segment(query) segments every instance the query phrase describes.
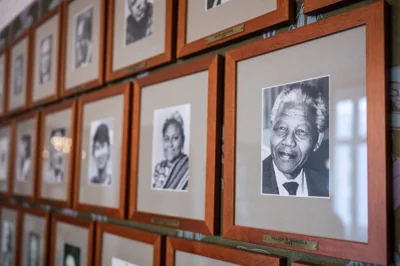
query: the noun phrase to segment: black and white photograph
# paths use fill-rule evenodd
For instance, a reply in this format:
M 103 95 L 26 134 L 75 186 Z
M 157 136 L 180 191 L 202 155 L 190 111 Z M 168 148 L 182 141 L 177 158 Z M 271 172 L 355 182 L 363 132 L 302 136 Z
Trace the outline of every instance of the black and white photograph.
M 22 54 L 18 54 L 20 55 L 17 55 L 14 62 L 13 77 L 13 95 L 16 96 L 23 92 L 24 76 L 23 78 L 24 60 L 24 55 Z
M 14 251 L 15 243 L 15 225 L 7 220 L 3 220 L 2 223 L 2 245 L 1 249 L 2 255 L 1 260 L 2 258 L 2 266 L 14 266 L 14 261 L 15 253 L 14 255 L 15 249 Z
M 80 266 L 80 257 L 81 255 L 80 248 L 66 243 L 65 242 L 64 247 L 63 260 L 61 265 L 64 266 Z
M 206 7 L 206 11 L 216 7 L 229 1 L 231 0 L 205 0 Z
M 98 185 L 107 186 L 111 185 L 112 181 L 112 154 L 114 131 L 114 118 L 107 118 L 105 119 L 91 121 L 90 126 L 90 149 L 88 173 L 88 183 L 91 185 Z
M 73 65 L 73 70 L 79 69 L 87 66 L 91 63 L 92 59 L 93 41 L 93 6 L 91 5 L 76 14 L 75 19 L 74 27 L 75 31 L 73 41 L 73 52 L 74 56 Z
M 40 50 L 39 65 L 40 63 L 39 70 L 39 83 L 40 85 L 45 84 L 51 80 L 51 69 L 53 42 L 53 36 L 52 34 L 47 36 L 40 40 Z
M 48 162 L 48 166 L 45 178 L 46 182 L 56 184 L 62 183 L 64 178 L 64 148 L 66 139 L 65 138 L 66 131 L 65 128 L 56 128 L 51 131 L 50 144 Z
M 262 194 L 305 197 L 329 197 L 329 76 L 323 76 L 262 89 L 262 150 L 261 154 L 262 166 Z
M 183 105 L 175 106 L 162 109 L 158 109 L 154 111 L 153 120 L 152 165 L 152 180 L 151 178 L 152 189 L 157 190 L 184 191 L 188 191 L 189 169 L 190 126 L 190 118 L 191 104 L 185 104 Z
M 7 179 L 8 172 L 9 154 L 9 138 L 7 137 L 0 137 L 0 181 L 8 180 Z
M 153 16 L 153 0 L 125 0 L 125 15 L 125 45 L 127 46 L 152 34 Z
M 27 260 L 28 265 L 26 266 L 41 266 L 39 265 L 40 259 L 40 235 L 36 233 L 32 232 L 29 233 L 28 244 L 28 262 Z
M 20 136 L 18 143 L 17 168 L 17 181 L 26 181 L 30 178 L 32 166 L 32 160 L 31 156 L 32 146 L 32 140 L 31 135 L 27 134 Z

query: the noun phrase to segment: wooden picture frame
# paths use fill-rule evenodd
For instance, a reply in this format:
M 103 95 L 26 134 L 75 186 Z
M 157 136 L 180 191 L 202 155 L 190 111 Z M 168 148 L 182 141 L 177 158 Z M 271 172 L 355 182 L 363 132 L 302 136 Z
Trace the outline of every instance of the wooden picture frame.
M 162 0 L 166 2 L 166 13 L 165 26 L 164 51 L 160 53 L 136 62 L 116 70 L 113 69 L 114 45 L 114 41 L 115 9 L 115 4 L 117 0 L 110 0 L 108 3 L 107 37 L 107 47 L 106 70 L 106 81 L 108 82 L 141 72 L 146 70 L 169 62 L 175 57 L 174 44 L 174 26 L 175 12 L 176 5 L 175 0 Z
M 94 247 L 95 227 L 95 223 L 94 221 L 78 218 L 68 216 L 64 216 L 59 214 L 53 214 L 51 218 L 51 227 L 50 232 L 52 232 L 50 238 L 50 248 L 49 261 L 49 265 L 56 265 L 55 257 L 56 247 L 56 239 L 57 235 L 56 226 L 57 222 L 61 222 L 75 226 L 82 227 L 88 230 L 87 265 L 80 265 L 83 266 L 92 266 L 94 259 Z
M 327 12 L 356 2 L 361 0 L 304 0 L 304 12 L 307 14 L 315 14 L 319 12 L 321 13 L 323 12 Z
M 67 72 L 69 68 L 67 65 L 68 63 L 67 58 L 72 55 L 68 55 L 68 47 L 70 40 L 68 38 L 69 27 L 73 26 L 69 24 L 69 5 L 74 2 L 81 1 L 79 0 L 66 0 L 60 5 L 64 5 L 63 25 L 64 31 L 60 57 L 62 62 L 60 69 L 60 97 L 65 97 L 79 93 L 102 85 L 104 81 L 104 66 L 105 44 L 105 37 L 106 33 L 105 29 L 106 25 L 106 0 L 92 0 L 95 1 L 100 1 L 100 12 L 99 17 L 100 23 L 99 38 L 98 61 L 98 73 L 97 77 L 91 80 L 87 80 L 78 85 L 72 86 L 66 86 L 67 76 Z
M 177 251 L 188 253 L 217 260 L 235 264 L 238 265 L 245 265 L 252 266 L 261 265 L 282 266 L 286 265 L 286 259 L 282 257 L 257 253 L 225 247 L 198 241 L 195 241 L 172 237 L 167 237 L 166 266 L 175 266 L 176 254 Z
M 3 219 L 2 212 L 4 208 L 6 208 L 16 212 L 16 216 L 15 231 L 16 229 L 15 236 L 16 234 L 14 246 L 15 250 L 15 265 L 20 265 L 21 258 L 20 255 L 21 250 L 22 232 L 22 213 L 21 208 L 16 205 L 12 205 L 7 203 L 2 202 L 0 206 L 0 219 L 2 227 L 0 229 L 0 235 L 2 235 L 3 225 Z M 0 243 L 2 243 L 2 239 L 1 238 Z M 0 258 L 2 258 L 2 255 L 0 255 Z
M 17 38 L 11 43 L 9 47 L 8 64 L 8 76 L 7 82 L 8 80 L 7 89 L 8 89 L 7 94 L 8 97 L 7 102 L 7 114 L 13 114 L 18 113 L 25 110 L 29 108 L 31 104 L 30 102 L 31 96 L 31 86 L 32 88 L 31 79 L 32 73 L 31 69 L 31 65 L 32 55 L 31 56 L 32 48 L 32 43 L 30 40 L 30 36 L 32 29 L 28 29 L 26 32 Z M 25 90 L 25 97 L 23 97 L 24 103 L 12 109 L 11 93 L 12 94 L 12 86 L 14 72 L 13 67 L 13 49 L 26 39 L 27 42 L 26 53 L 23 59 L 23 66 L 27 65 L 26 66 L 26 72 L 24 78 L 24 84 L 22 84 L 22 90 L 26 89 Z M 24 70 L 21 71 L 24 73 Z
M 217 55 L 207 57 L 147 76 L 136 80 L 134 85 L 133 106 L 134 107 L 132 125 L 133 125 L 132 136 L 130 197 L 129 204 L 129 218 L 136 221 L 153 224 L 159 224 L 174 228 L 209 234 L 216 234 L 219 230 L 219 201 L 220 183 L 219 179 L 220 173 L 221 137 L 222 132 L 221 123 L 222 76 L 222 57 Z M 147 87 L 152 85 L 195 74 L 202 71 L 208 71 L 208 97 L 206 146 L 205 187 L 205 211 L 204 220 L 199 220 L 145 212 L 138 210 L 138 206 L 139 156 L 140 137 L 141 118 L 142 92 Z M 149 178 L 149 188 L 152 186 Z
M 103 234 L 106 233 L 114 235 L 125 239 L 132 240 L 143 243 L 153 246 L 154 250 L 153 255 L 153 266 L 159 266 L 164 265 L 165 256 L 164 258 L 165 252 L 164 248 L 165 244 L 165 238 L 160 235 L 148 232 L 140 231 L 136 229 L 115 225 L 108 223 L 98 222 L 96 228 L 96 242 L 95 261 L 94 265 L 98 266 L 102 266 L 103 244 Z
M 188 26 L 187 22 L 188 10 L 188 0 L 179 0 L 178 5 L 179 6 L 178 13 L 177 45 L 177 58 L 181 58 L 204 50 L 207 50 L 225 43 L 229 41 L 259 32 L 264 29 L 274 26 L 277 26 L 285 23 L 292 19 L 294 12 L 292 1 L 286 0 L 277 0 L 276 9 L 273 11 L 225 29 L 215 32 L 210 35 L 201 38 L 191 42 L 187 42 L 187 34 Z
M 12 188 L 11 194 L 13 196 L 26 201 L 33 202 L 35 199 L 35 195 L 37 184 L 38 184 L 37 165 L 39 155 L 40 155 L 38 147 L 38 139 L 40 135 L 40 115 L 38 111 L 33 113 L 28 113 L 24 115 L 17 117 L 14 122 L 13 127 L 13 153 L 12 163 L 13 163 L 11 171 L 12 178 L 11 179 L 12 184 L 11 188 Z M 17 174 L 15 170 L 16 163 L 17 151 L 15 148 L 17 144 L 18 138 L 17 140 L 18 132 L 18 123 L 31 119 L 35 119 L 35 127 L 34 131 L 35 137 L 35 142 L 31 144 L 31 149 L 34 149 L 34 152 L 31 151 L 31 157 L 34 156 L 34 160 L 31 161 L 31 167 L 33 167 L 32 176 L 32 195 L 27 196 L 25 195 L 21 195 L 15 192 L 16 183 L 16 176 Z
M 24 246 L 24 227 L 25 229 L 24 218 L 25 214 L 36 216 L 45 219 L 45 230 L 43 240 L 44 240 L 43 249 L 43 264 L 38 266 L 44 266 L 48 265 L 49 253 L 49 241 L 51 233 L 50 228 L 51 217 L 51 213 L 43 210 L 37 209 L 35 209 L 21 208 L 21 247 L 19 255 L 18 253 L 19 258 L 20 256 L 21 264 L 23 263 L 22 253 Z
M 30 61 L 30 68 L 33 73 L 30 76 L 31 91 L 30 96 L 30 100 L 31 106 L 35 106 L 45 104 L 57 100 L 60 95 L 60 90 L 59 90 L 61 71 L 60 73 L 61 60 L 59 56 L 61 53 L 61 49 L 64 36 L 64 29 L 63 24 L 64 18 L 63 5 L 59 5 L 41 18 L 34 24 L 30 34 L 31 51 L 30 53 L 32 57 Z M 57 30 L 58 38 L 53 41 L 54 44 L 50 47 L 50 54 L 52 51 L 52 49 L 56 49 L 57 53 L 55 53 L 56 57 L 55 60 L 56 64 L 52 69 L 51 65 L 54 61 L 50 62 L 50 71 L 53 71 L 52 76 L 53 81 L 54 79 L 54 93 L 36 100 L 34 98 L 36 66 L 35 65 L 38 59 L 40 60 L 39 56 L 35 54 L 36 46 L 36 34 L 39 28 L 48 22 L 57 15 L 59 16 L 58 24 Z M 52 60 L 51 56 L 49 60 Z M 40 91 L 41 87 L 38 88 Z
M 8 98 L 9 88 L 8 90 L 9 84 L 9 78 L 10 78 L 8 74 L 9 72 L 9 48 L 10 47 L 6 46 L 4 48 L 0 49 L 0 57 L 4 56 L 4 60 L 3 69 L 4 71 L 3 76 L 3 80 L 0 80 L 0 82 L 3 82 L 3 84 L 0 84 L 2 87 L 3 98 L 1 103 L 0 104 L 0 113 L 0 117 L 4 117 L 7 113 L 8 109 Z M 0 100 L 1 102 L 1 98 L 0 96 Z
M 388 216 L 390 202 L 389 157 L 387 152 L 389 140 L 387 133 L 388 110 L 390 105 L 387 101 L 386 49 L 385 38 L 386 10 L 385 1 L 378 2 L 334 17 L 325 19 L 316 23 L 235 49 L 227 52 L 225 94 L 225 142 L 223 236 L 227 238 L 299 251 L 303 251 L 316 254 L 385 265 L 389 265 L 388 241 L 389 237 Z M 368 153 L 368 198 L 367 202 L 368 210 L 368 243 L 361 243 L 335 239 L 269 230 L 268 228 L 254 228 L 235 224 L 235 217 L 236 155 L 236 129 L 237 87 L 237 66 L 241 60 L 248 59 L 327 36 L 360 26 L 365 26 L 366 34 L 366 79 L 368 126 L 368 136 L 367 145 L 373 151 Z M 294 241 L 299 240 L 307 244 L 317 243 L 317 250 L 305 250 L 304 246 L 290 246 L 278 241 L 265 243 L 263 237 L 271 235 L 286 241 Z
M 14 129 L 15 125 L 14 126 L 15 121 L 8 121 L 6 122 L 0 123 L 0 130 L 5 127 L 9 127 L 10 131 L 8 157 L 9 155 L 8 162 L 8 166 L 7 187 L 7 192 L 0 192 L 0 196 L 1 195 L 8 197 L 11 197 L 13 189 L 12 173 L 14 166 L 14 151 L 13 146 L 15 139 Z
M 72 200 L 74 180 L 75 148 L 74 144 L 76 141 L 77 107 L 77 100 L 70 100 L 62 103 L 51 106 L 45 109 L 40 113 L 41 117 L 40 122 L 39 152 L 40 153 L 45 141 L 45 124 L 47 116 L 58 112 L 65 111 L 70 109 L 72 113 L 71 118 L 71 138 L 72 144 L 69 150 L 69 162 L 68 166 L 69 170 L 67 186 L 67 200 L 58 200 L 47 198 L 41 196 L 43 167 L 42 160 L 43 162 L 43 157 L 41 156 L 38 157 L 37 173 L 38 177 L 38 183 L 36 191 L 35 196 L 38 202 L 45 204 L 50 204 L 56 206 L 60 208 L 70 208 L 72 205 Z
M 77 130 L 76 134 L 75 159 L 74 195 L 73 198 L 73 208 L 79 211 L 92 212 L 105 215 L 123 219 L 125 217 L 126 199 L 127 172 L 128 152 L 129 135 L 129 127 L 131 104 L 130 106 L 131 90 L 131 83 L 122 83 L 117 85 L 85 95 L 78 100 Z M 119 179 L 119 207 L 115 208 L 98 205 L 89 204 L 80 202 L 80 196 L 81 169 L 82 165 L 81 160 L 82 143 L 83 139 L 82 132 L 84 126 L 83 122 L 84 112 L 84 105 L 92 103 L 119 95 L 123 95 L 123 113 L 121 135 L 122 133 L 121 155 L 121 159 L 119 163 L 120 169 L 120 174 L 117 178 Z M 118 161 L 113 163 L 118 165 Z

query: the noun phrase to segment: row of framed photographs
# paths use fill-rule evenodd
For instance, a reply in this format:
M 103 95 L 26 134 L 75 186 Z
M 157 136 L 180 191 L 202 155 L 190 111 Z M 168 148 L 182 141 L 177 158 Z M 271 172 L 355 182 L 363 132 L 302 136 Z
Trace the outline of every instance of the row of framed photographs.
M 109 82 L 172 61 L 175 56 L 174 48 L 176 43 L 177 49 L 176 53 L 178 58 L 192 54 L 280 23 L 288 22 L 292 16 L 292 0 L 270 0 L 249 4 L 239 0 L 205 0 L 197 1 L 181 0 L 177 1 L 171 0 L 135 0 L 113 1 L 99 0 L 66 0 L 34 24 L 32 28 L 12 42 L 10 46 L 0 51 L 0 116 L 16 112 L 102 85 L 105 81 Z M 178 13 L 178 21 L 176 42 L 173 35 L 176 13 Z M 226 18 L 221 22 L 220 17 Z
M 10 182 L 3 187 L 13 196 L 70 206 L 79 211 L 90 212 L 206 234 L 218 234 L 222 216 L 222 237 L 254 243 L 379 264 L 388 264 L 388 210 L 390 194 L 387 122 L 388 116 L 385 45 L 385 1 L 380 1 L 367 6 L 228 51 L 224 70 L 222 56 L 211 56 L 178 65 L 135 80 L 133 94 L 128 83 L 104 88 L 69 102 L 18 118 L 13 123 L 11 156 L 10 173 Z M 224 107 L 224 130 L 223 215 L 219 213 L 220 199 L 222 112 Z M 25 164 L 31 171 L 31 179 L 23 179 Z M 33 155 L 26 161 L 27 154 Z
M 221 266 L 236 265 L 262 265 L 281 266 L 286 265 L 286 259 L 282 257 L 249 252 L 205 243 L 160 235 L 117 225 L 56 214 L 51 214 L 42 210 L 21 208 L 2 205 L 0 214 L 1 224 L 0 232 L 1 250 L 0 257 L 3 266 L 21 265 L 32 266 L 60 265 L 69 266 L 125 266 L 148 265 L 156 266 L 217 265 Z M 310 265 L 296 262 L 292 266 Z

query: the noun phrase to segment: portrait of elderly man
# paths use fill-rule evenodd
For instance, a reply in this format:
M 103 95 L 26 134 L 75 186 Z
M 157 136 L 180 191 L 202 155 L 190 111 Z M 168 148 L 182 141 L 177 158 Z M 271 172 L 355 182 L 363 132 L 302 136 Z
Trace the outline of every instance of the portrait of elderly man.
M 153 5 L 152 0 L 125 0 L 126 4 L 125 8 L 129 11 L 124 13 L 129 15 L 126 18 L 126 32 L 125 37 L 126 35 L 125 45 L 128 45 L 139 40 L 151 35 L 152 33 L 153 9 Z
M 40 41 L 40 58 L 39 65 L 40 63 L 39 72 L 39 84 L 44 84 L 50 81 L 51 77 L 51 67 L 52 39 L 53 35 L 49 35 L 44 38 Z
M 318 171 L 318 167 L 310 168 L 311 155 L 318 151 L 324 138 L 325 131 L 329 126 L 329 115 L 328 102 L 326 98 L 328 93 L 323 94 L 324 86 L 318 86 L 321 82 L 308 83 L 306 82 L 299 82 L 288 85 L 284 85 L 276 98 L 270 113 L 270 155 L 262 161 L 262 194 L 273 194 L 285 196 L 318 197 L 329 197 L 329 170 L 325 174 Z
M 75 59 L 74 68 L 77 69 L 85 67 L 91 63 L 92 57 L 92 33 L 93 21 L 92 23 L 93 15 L 93 7 L 91 7 L 82 11 L 78 14 L 76 18 L 75 39 L 74 48 L 75 46 Z

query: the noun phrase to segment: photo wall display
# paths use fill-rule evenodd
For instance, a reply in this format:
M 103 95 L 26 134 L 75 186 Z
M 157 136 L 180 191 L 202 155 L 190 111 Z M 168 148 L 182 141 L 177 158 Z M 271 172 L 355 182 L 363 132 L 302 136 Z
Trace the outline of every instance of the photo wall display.
M 61 71 L 60 92 L 61 96 L 67 96 L 99 86 L 103 84 L 104 60 L 105 49 L 104 45 L 105 41 L 106 5 L 106 0 L 73 0 L 71 1 L 64 1 L 65 8 L 63 27 L 65 31 L 62 46 L 62 56 L 64 64 L 61 65 Z
M 35 196 L 36 180 L 36 169 L 38 156 L 37 149 L 37 142 L 39 135 L 39 124 L 40 120 L 39 113 L 36 112 L 31 114 L 27 114 L 17 118 L 14 124 L 13 135 L 15 136 L 13 142 L 13 166 L 12 170 L 13 176 L 12 181 L 13 183 L 12 188 L 12 195 L 28 201 L 33 201 Z
M 12 150 L 14 140 L 13 127 L 13 122 L 7 122 L 3 123 L 0 123 L 0 195 L 10 196 L 12 190 L 11 171 L 13 167 L 13 148 Z
M 6 73 L 9 73 L 9 65 L 8 67 L 9 61 L 9 49 L 10 48 L 7 47 L 0 49 L 0 117 L 5 115 L 7 111 L 8 107 L 8 81 L 9 75 Z
M 229 248 L 203 242 L 187 240 L 179 238 L 167 237 L 166 266 L 184 266 L 188 265 L 197 266 L 205 265 L 222 266 L 244 265 L 249 266 L 265 265 L 278 266 L 282 266 L 286 265 L 286 258 L 269 255 L 267 255 Z
M 18 112 L 23 110 L 29 107 L 30 102 L 29 102 L 31 90 L 30 77 L 31 73 L 28 69 L 32 57 L 30 51 L 31 53 L 31 44 L 29 36 L 31 30 L 29 30 L 11 43 L 9 53 L 9 67 L 8 76 L 9 74 L 8 83 L 8 99 L 7 101 L 8 113 Z
M 74 208 L 80 211 L 89 211 L 95 213 L 102 214 L 123 219 L 125 217 L 127 169 L 128 143 L 130 111 L 131 83 L 123 83 L 84 96 L 78 99 L 78 104 L 77 135 L 75 157 L 75 182 L 73 204 Z
M 21 265 L 32 266 L 44 266 L 48 265 L 48 245 L 49 247 L 48 238 L 50 235 L 50 213 L 42 210 L 32 209 L 28 209 L 24 208 L 22 211 L 21 221 L 22 225 L 21 234 L 21 248 L 20 255 Z
M 249 2 L 238 0 L 179 0 L 178 5 L 177 54 L 178 59 L 203 50 L 211 48 L 237 38 L 254 33 L 258 32 L 267 28 L 288 22 L 293 16 L 293 5 L 291 0 L 267 0 L 263 1 L 251 0 Z M 220 20 L 222 16 L 225 20 Z
M 95 222 L 90 220 L 76 218 L 54 214 L 51 220 L 51 229 L 50 246 L 49 265 L 62 265 L 89 266 L 93 265 L 94 238 Z
M 31 99 L 30 100 L 33 106 L 53 101 L 57 99 L 59 95 L 59 86 L 60 66 L 59 55 L 61 54 L 60 50 L 63 33 L 63 18 L 62 5 L 58 5 L 55 9 L 48 13 L 35 24 L 31 33 L 32 53 L 32 57 L 30 69 L 32 72 L 30 85 L 32 85 Z
M 112 0 L 108 2 L 108 16 L 107 53 L 106 80 L 110 81 L 142 71 L 168 62 L 173 59 L 172 45 L 173 39 L 174 0 L 160 0 L 156 1 L 152 0 Z
M 20 265 L 20 259 L 21 235 L 21 211 L 15 206 L 10 205 L 2 203 L 0 211 L 1 226 L 0 231 L 0 242 L 1 240 L 0 249 L 0 260 L 4 266 L 9 266 Z
M 222 91 L 221 84 L 222 58 L 218 56 L 211 56 L 155 73 L 135 81 L 133 103 L 131 171 L 129 216 L 132 220 L 209 234 L 218 233 L 219 219 L 219 195 L 220 187 L 219 177 L 220 171 L 221 101 Z
M 353 260 L 359 260 L 375 264 L 388 265 L 388 240 L 387 193 L 390 183 L 388 179 L 387 126 L 388 113 L 385 50 L 385 2 L 381 1 L 358 9 L 305 26 L 298 29 L 227 51 L 225 84 L 224 209 L 223 236 L 227 238 Z
M 148 265 L 159 266 L 164 265 L 164 237 L 153 233 L 145 232 L 125 227 L 114 225 L 107 223 L 97 223 L 96 232 L 96 239 L 95 266 L 127 266 Z
M 39 152 L 42 155 L 38 157 L 38 178 L 37 197 L 39 202 L 50 204 L 60 207 L 67 208 L 72 206 L 72 192 L 73 186 L 75 143 L 76 130 L 77 100 L 72 100 L 46 108 L 41 114 Z

